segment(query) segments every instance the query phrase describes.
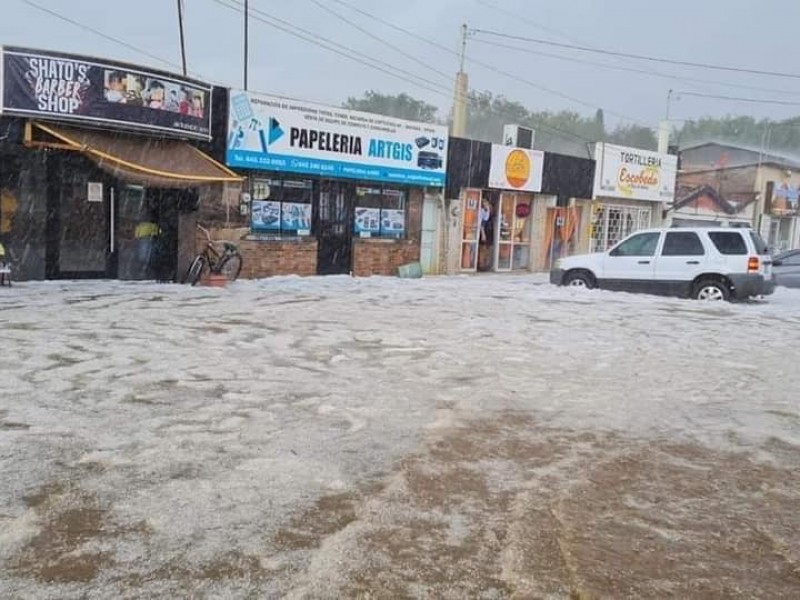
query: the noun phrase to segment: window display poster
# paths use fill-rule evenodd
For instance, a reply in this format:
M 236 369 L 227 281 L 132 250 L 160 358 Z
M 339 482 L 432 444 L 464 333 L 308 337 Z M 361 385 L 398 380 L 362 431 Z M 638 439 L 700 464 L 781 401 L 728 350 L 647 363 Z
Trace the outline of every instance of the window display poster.
M 300 235 L 308 235 L 311 229 L 312 205 L 308 203 L 296 203 L 282 202 L 281 218 L 282 224 L 281 226 L 283 231 L 296 231 Z
M 405 225 L 405 211 L 396 209 L 384 209 L 381 213 L 381 235 L 385 237 L 401 237 L 404 235 Z
M 281 227 L 281 203 L 277 201 L 256 200 L 252 202 L 251 215 L 251 226 L 253 231 L 258 232 L 279 232 Z
M 377 208 L 356 207 L 355 211 L 354 232 L 364 237 L 368 237 L 374 234 L 379 234 L 381 230 L 381 210 Z

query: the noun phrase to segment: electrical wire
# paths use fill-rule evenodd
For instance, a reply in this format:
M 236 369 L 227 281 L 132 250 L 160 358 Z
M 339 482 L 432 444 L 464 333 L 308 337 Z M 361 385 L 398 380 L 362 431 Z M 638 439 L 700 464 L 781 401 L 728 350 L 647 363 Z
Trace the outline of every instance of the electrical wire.
M 150 53 L 120 39 L 100 31 L 55 11 L 30 0 L 20 0 L 23 4 L 50 15 L 81 29 L 92 33 L 142 55 L 174 68 L 180 71 L 182 68 L 180 64 L 165 59 L 157 55 Z
M 501 69 L 494 65 L 467 56 L 466 60 L 471 63 L 540 91 L 595 110 L 599 108 L 609 115 L 615 116 L 623 120 L 628 121 L 653 129 L 652 125 L 641 120 L 594 104 L 536 83 L 509 72 Z M 379 23 L 417 39 L 452 55 L 460 56 L 458 52 L 439 43 L 430 40 L 346 2 L 342 0 L 330 0 Z
M 250 8 L 251 16 L 257 20 L 271 26 L 287 32 L 296 37 L 303 39 L 323 48 L 370 67 L 399 78 L 437 94 L 446 96 L 449 100 L 452 96 L 450 91 L 440 91 L 440 89 L 432 89 L 425 86 L 421 86 L 417 83 L 407 78 L 398 76 L 390 71 L 370 64 L 331 48 L 319 43 L 316 39 L 309 37 L 313 35 L 316 36 L 313 32 L 298 27 L 287 21 L 269 15 L 256 9 Z M 578 134 L 543 123 L 537 124 L 544 130 L 549 130 L 553 135 L 560 134 L 566 135 L 582 142 L 596 142 Z M 243 8 L 226 4 L 223 0 L 211 0 L 225 7 L 243 14 Z M 281 23 L 286 24 L 286 27 L 273 24 L 268 21 L 271 18 Z M 290 28 L 295 28 L 307 35 L 299 34 L 290 30 Z M 330 44 L 344 48 L 341 44 L 327 40 Z M 380 61 L 374 61 L 392 68 L 396 68 Z M 227 0 L 235 4 L 237 0 Z M 365 57 L 371 60 L 370 57 Z
M 340 14 L 330 7 L 317 0 L 309 0 L 314 4 L 331 15 L 352 27 L 363 34 L 375 40 L 388 47 L 402 56 L 448 80 L 451 84 L 455 84 L 455 80 L 451 75 L 432 66 L 427 62 L 405 51 L 401 48 L 392 44 L 388 41 Z
M 290 22 L 271 15 L 263 11 L 250 7 L 249 9 L 250 17 L 262 23 L 355 62 L 411 84 L 427 91 L 450 98 L 451 92 L 440 84 L 385 62 L 373 58 L 365 54 L 350 49 L 343 45 L 321 36 L 316 33 L 297 26 Z M 239 13 L 244 14 L 243 4 L 236 0 L 211 0 L 219 5 Z
M 499 37 L 511 40 L 551 46 L 585 52 L 628 58 L 638 60 L 689 67 L 731 72 L 774 77 L 800 79 L 800 74 L 736 67 L 662 58 L 632 53 L 621 52 L 573 44 L 569 44 L 530 37 L 516 35 L 485 29 L 473 29 L 474 32 L 495 37 Z
M 800 106 L 800 102 L 796 102 L 768 99 L 762 99 L 711 94 L 706 94 L 697 92 L 685 91 L 675 91 L 676 95 L 697 97 L 706 98 L 719 99 L 729 101 L 777 105 L 788 106 Z
M 520 47 L 496 43 L 498 47 L 511 49 L 532 54 L 605 68 L 644 74 L 694 85 L 702 89 L 708 89 L 707 85 L 727 87 L 731 88 L 793 96 L 800 96 L 800 91 L 754 86 L 704 78 L 699 78 L 631 67 L 626 67 L 611 65 L 607 63 L 594 62 L 579 58 L 555 55 Z M 563 32 L 541 25 L 530 19 L 484 0 L 475 0 L 476 3 L 513 19 L 554 35 L 561 37 L 577 44 L 582 44 L 579 40 Z M 614 57 L 630 65 L 637 63 L 629 59 L 620 59 L 620 57 Z M 476 44 L 489 44 L 493 43 L 483 40 L 473 40 Z

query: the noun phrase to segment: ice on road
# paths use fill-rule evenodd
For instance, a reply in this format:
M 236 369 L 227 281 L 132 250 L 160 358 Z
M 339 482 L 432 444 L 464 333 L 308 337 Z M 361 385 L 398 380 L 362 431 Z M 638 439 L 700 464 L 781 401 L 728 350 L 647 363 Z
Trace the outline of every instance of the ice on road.
M 800 372 L 795 361 L 800 345 L 800 293 L 781 289 L 764 303 L 716 304 L 550 287 L 541 277 L 486 276 L 418 280 L 329 278 L 281 278 L 235 284 L 224 290 L 116 282 L 33 282 L 0 291 L 0 598 L 171 597 L 476 597 L 800 597 L 800 474 Z

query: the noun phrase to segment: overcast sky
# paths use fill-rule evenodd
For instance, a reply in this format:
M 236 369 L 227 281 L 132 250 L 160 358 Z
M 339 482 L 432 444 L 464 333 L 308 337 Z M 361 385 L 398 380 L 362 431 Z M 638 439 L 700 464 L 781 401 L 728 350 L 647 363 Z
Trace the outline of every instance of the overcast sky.
M 799 74 L 800 1 L 794 0 L 674 0 L 667 2 L 638 2 L 622 0 L 340 0 L 454 51 L 459 48 L 460 24 L 507 34 L 675 59 Z M 800 79 L 765 77 L 695 69 L 578 52 L 476 33 L 468 41 L 467 56 L 495 68 L 467 62 L 471 87 L 516 99 L 532 109 L 572 109 L 589 115 L 602 106 L 610 123 L 617 116 L 652 126 L 664 115 L 668 89 L 675 89 L 677 99 L 672 102 L 672 118 L 682 119 L 733 114 L 783 118 L 800 114 Z M 457 56 L 369 19 L 334 0 L 315 0 L 394 46 L 390 48 L 320 8 L 313 0 L 250 0 L 251 9 L 260 11 L 310 32 L 319 43 L 339 44 L 381 62 L 380 68 L 405 78 L 422 77 L 429 82 L 412 83 L 366 66 L 364 58 L 348 59 L 252 18 L 250 89 L 336 104 L 367 89 L 388 93 L 405 92 L 438 105 L 445 116 L 451 105 L 452 81 L 443 77 L 458 70 Z M 86 54 L 177 70 L 146 55 L 154 55 L 175 66 L 180 64 L 176 3 L 171 0 L 114 1 L 110 0 L 30 0 L 138 48 L 143 54 L 47 14 L 20 0 L 2 0 L 0 43 Z M 218 83 L 240 87 L 242 79 L 242 14 L 220 4 L 241 5 L 241 0 L 184 0 L 189 69 L 193 74 Z M 798 106 L 755 104 L 678 95 L 680 91 L 796 102 Z M 653 71 L 679 79 L 610 69 L 606 66 Z M 496 44 L 517 45 L 540 54 L 528 54 L 501 48 Z M 540 53 L 572 58 L 570 62 Z

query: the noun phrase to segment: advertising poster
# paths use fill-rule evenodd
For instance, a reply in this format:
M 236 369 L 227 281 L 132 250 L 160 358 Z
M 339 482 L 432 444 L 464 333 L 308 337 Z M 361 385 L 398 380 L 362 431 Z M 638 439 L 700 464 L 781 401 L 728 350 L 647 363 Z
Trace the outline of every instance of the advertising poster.
M 294 231 L 301 235 L 308 235 L 311 229 L 312 209 L 312 205 L 308 203 L 300 203 L 282 202 L 281 227 L 283 231 Z
M 251 214 L 251 227 L 254 232 L 264 232 L 271 233 L 280 232 L 281 226 L 281 203 L 277 201 L 261 200 L 252 201 Z
M 381 233 L 382 237 L 403 237 L 405 230 L 405 210 L 385 209 L 381 213 Z
M 226 162 L 233 167 L 315 175 L 327 177 L 437 187 L 445 184 L 448 138 L 447 127 L 415 122 L 248 92 L 231 90 Z
M 783 216 L 797 214 L 799 205 L 798 200 L 800 197 L 800 189 L 795 185 L 788 181 L 774 182 L 771 205 L 771 213 L 775 216 Z
M 544 157 L 545 152 L 494 144 L 492 144 L 489 183 L 489 188 L 515 190 L 527 192 L 540 192 L 542 188 Z
M 184 138 L 210 139 L 211 109 L 210 105 L 211 89 L 209 85 L 165 73 L 145 70 L 126 64 L 51 52 L 5 47 L 2 53 L 2 109 L 5 114 L 43 119 L 101 124 L 112 124 L 130 129 L 152 131 Z
M 367 237 L 380 234 L 381 228 L 381 210 L 377 208 L 356 207 L 355 211 L 354 232 L 362 237 Z
M 624 198 L 628 199 L 670 203 L 674 201 L 677 172 L 677 156 L 603 143 L 598 143 L 595 150 L 596 164 L 594 191 L 594 198 L 607 197 Z

